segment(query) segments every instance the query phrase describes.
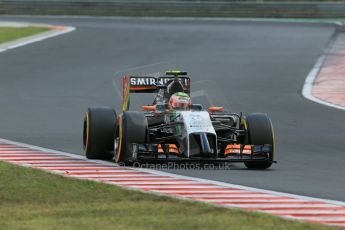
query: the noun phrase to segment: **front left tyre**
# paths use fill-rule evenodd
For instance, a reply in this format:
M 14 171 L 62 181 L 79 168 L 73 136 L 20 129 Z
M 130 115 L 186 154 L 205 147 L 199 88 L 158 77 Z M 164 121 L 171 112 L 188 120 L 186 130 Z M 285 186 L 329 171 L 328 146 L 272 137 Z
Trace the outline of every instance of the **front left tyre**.
M 245 166 L 249 169 L 266 169 L 270 168 L 274 159 L 274 136 L 273 127 L 271 121 L 267 115 L 262 113 L 255 113 L 247 116 L 243 121 L 243 125 L 246 131 L 246 135 L 243 141 L 245 145 L 246 144 L 255 145 L 262 145 L 269 144 L 271 147 L 271 151 L 269 152 L 267 160 L 263 161 L 258 161 L 244 162 Z
M 84 120 L 83 131 L 83 147 L 85 155 L 89 159 L 111 159 L 114 155 L 114 147 L 115 133 L 117 122 L 116 113 L 114 109 L 108 108 L 89 108 L 85 114 Z
M 118 127 L 117 131 L 118 135 L 115 144 L 116 148 L 115 161 L 122 164 L 129 165 L 135 161 L 135 156 L 133 156 L 134 149 L 133 148 L 133 144 L 144 144 L 147 142 L 148 130 L 148 124 L 146 116 L 143 113 L 135 111 L 126 111 L 119 115 L 118 122 Z

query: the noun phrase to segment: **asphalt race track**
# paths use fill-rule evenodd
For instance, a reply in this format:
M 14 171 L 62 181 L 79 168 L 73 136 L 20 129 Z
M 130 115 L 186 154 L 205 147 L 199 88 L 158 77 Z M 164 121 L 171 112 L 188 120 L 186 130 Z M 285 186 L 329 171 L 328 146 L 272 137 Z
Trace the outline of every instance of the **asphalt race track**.
M 16 49 L 0 53 L 0 137 L 8 139 L 78 154 L 82 153 L 82 123 L 83 115 L 87 107 L 96 105 L 107 106 L 119 105 L 120 100 L 114 91 L 112 80 L 115 72 L 124 69 L 164 61 L 173 63 L 181 69 L 188 70 L 191 74 L 193 81 L 209 79 L 218 82 L 233 111 L 249 113 L 259 111 L 267 112 L 273 121 L 276 137 L 276 158 L 278 162 L 271 170 L 261 171 L 247 171 L 242 164 L 234 164 L 231 170 L 169 170 L 174 173 L 291 193 L 345 201 L 345 155 L 344 145 L 345 124 L 344 120 L 345 112 L 311 102 L 302 97 L 301 92 L 304 81 L 310 70 L 327 45 L 335 31 L 335 26 L 331 25 L 292 23 L 174 20 L 104 19 L 6 17 L 1 15 L 0 20 L 26 21 L 75 26 L 77 30 L 73 32 Z

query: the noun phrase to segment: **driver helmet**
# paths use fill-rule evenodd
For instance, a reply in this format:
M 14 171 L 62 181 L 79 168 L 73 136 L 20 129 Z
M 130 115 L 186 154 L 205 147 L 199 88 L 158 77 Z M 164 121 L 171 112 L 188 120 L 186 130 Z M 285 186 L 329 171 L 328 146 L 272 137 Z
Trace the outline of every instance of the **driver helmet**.
M 188 110 L 190 109 L 191 105 L 191 100 L 188 94 L 183 92 L 177 92 L 179 93 L 175 93 L 170 97 L 169 102 L 169 108 L 171 109 Z

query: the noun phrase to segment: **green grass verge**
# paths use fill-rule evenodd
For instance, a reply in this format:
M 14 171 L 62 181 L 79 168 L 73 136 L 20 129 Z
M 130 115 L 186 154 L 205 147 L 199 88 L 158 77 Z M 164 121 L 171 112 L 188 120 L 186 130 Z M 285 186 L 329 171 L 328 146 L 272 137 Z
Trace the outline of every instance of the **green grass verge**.
M 41 170 L 21 167 L 2 162 L 0 162 L 0 223 L 1 229 L 121 229 L 215 229 L 314 229 L 329 229 L 329 227 L 309 224 L 286 220 L 259 213 L 247 212 L 241 210 L 216 207 L 207 204 L 178 200 L 172 198 L 127 190 L 115 186 L 89 181 L 81 181 L 47 173 Z
M 8 42 L 11 41 L 24 37 L 47 31 L 49 30 L 49 28 L 41 27 L 0 27 L 0 43 Z

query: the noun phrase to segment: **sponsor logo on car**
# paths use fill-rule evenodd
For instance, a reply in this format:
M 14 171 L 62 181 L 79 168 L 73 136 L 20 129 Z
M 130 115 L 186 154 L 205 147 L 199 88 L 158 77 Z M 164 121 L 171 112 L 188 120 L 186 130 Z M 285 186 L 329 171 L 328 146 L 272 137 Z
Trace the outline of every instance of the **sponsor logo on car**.
M 133 86 L 149 86 L 164 85 L 169 81 L 173 79 L 173 78 L 166 77 L 162 78 L 148 77 L 131 77 L 130 80 L 130 85 Z M 181 79 L 178 80 L 184 85 L 187 85 L 187 80 Z

